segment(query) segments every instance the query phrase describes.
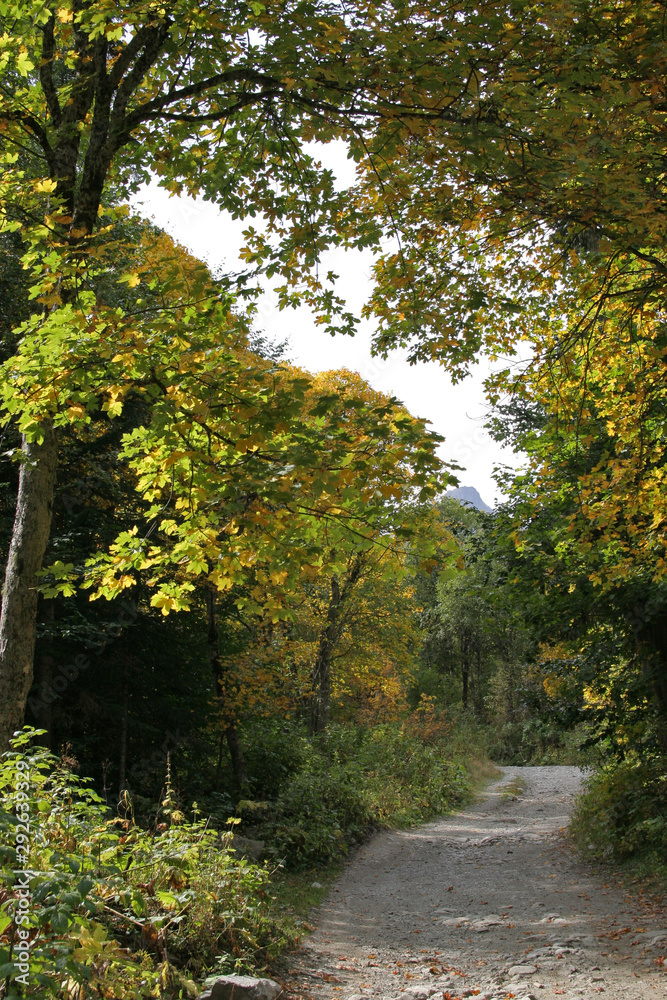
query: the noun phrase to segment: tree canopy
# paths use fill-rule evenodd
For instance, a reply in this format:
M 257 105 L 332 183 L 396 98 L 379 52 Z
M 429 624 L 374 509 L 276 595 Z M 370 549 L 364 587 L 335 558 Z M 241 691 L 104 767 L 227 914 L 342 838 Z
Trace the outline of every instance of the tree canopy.
M 501 703 L 509 725 L 559 692 L 577 718 L 593 706 L 620 730 L 629 696 L 645 725 L 645 746 L 664 746 L 667 646 L 664 613 L 665 540 L 662 370 L 665 353 L 665 4 L 651 0 L 448 3 L 229 2 L 112 4 L 105 0 L 0 4 L 0 253 L 2 257 L 0 405 L 14 462 L 2 494 L 16 508 L 13 529 L 5 516 L 6 568 L 0 624 L 0 742 L 21 724 L 38 654 L 38 689 L 45 692 L 63 630 L 95 631 L 105 617 L 86 598 L 106 598 L 113 608 L 130 595 L 147 631 L 183 637 L 169 613 L 189 609 L 212 690 L 205 693 L 228 739 L 240 787 L 246 780 L 236 729 L 265 696 L 319 730 L 347 699 L 396 705 L 463 701 L 481 715 Z M 528 454 L 527 472 L 507 482 L 509 504 L 488 523 L 435 502 L 454 469 L 437 456 L 442 441 L 420 420 L 346 370 L 311 376 L 254 339 L 254 301 L 265 280 L 275 287 L 281 309 L 306 305 L 329 333 L 354 333 L 361 318 L 374 322 L 376 352 L 405 348 L 411 361 L 437 360 L 458 380 L 483 352 L 495 358 L 522 349 L 529 361 L 496 374 L 488 385 L 496 434 Z M 214 277 L 184 249 L 128 211 L 130 195 L 154 178 L 171 193 L 202 196 L 247 225 L 238 271 Z M 374 283 L 361 315 L 353 315 L 321 260 L 334 247 L 372 250 Z M 151 669 L 119 638 L 121 687 L 119 789 L 126 779 L 131 669 L 146 679 Z M 355 183 L 340 191 L 322 149 L 342 141 L 355 168 Z M 396 652 L 362 622 L 385 614 Z

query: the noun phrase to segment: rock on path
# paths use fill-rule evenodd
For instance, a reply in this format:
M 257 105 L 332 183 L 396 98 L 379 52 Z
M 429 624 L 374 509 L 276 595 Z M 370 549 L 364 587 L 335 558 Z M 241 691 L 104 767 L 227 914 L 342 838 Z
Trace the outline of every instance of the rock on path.
M 319 910 L 316 931 L 293 959 L 286 989 L 291 1000 L 360 1000 L 367 997 L 388 1000 L 451 1000 L 455 998 L 561 1000 L 666 1000 L 667 988 L 667 915 L 605 882 L 603 876 L 574 855 L 561 836 L 583 777 L 576 767 L 505 767 L 501 778 L 469 810 L 413 830 L 380 833 L 360 849 Z M 526 790 L 517 797 L 506 786 L 520 777 Z

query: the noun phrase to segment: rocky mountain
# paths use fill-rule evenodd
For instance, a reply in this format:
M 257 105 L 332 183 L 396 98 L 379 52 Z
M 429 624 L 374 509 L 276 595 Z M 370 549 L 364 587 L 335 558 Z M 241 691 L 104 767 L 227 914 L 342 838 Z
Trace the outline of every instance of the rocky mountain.
M 460 502 L 472 506 L 481 511 L 490 513 L 492 510 L 482 499 L 479 493 L 474 487 L 468 486 L 462 486 L 448 491 L 445 495 L 458 500 Z

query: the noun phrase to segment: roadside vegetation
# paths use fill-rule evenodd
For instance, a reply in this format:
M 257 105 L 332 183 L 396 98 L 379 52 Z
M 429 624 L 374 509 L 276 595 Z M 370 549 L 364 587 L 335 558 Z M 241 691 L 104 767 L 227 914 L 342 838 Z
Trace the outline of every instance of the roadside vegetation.
M 37 744 L 41 733 L 25 729 L 0 764 L 1 877 L 4 885 L 0 929 L 7 942 L 2 958 L 4 975 L 12 968 L 19 942 L 10 914 L 17 899 L 15 874 L 22 866 L 23 829 L 29 829 L 31 873 L 29 884 L 30 959 L 27 990 L 19 992 L 9 985 L 6 996 L 61 994 L 90 989 L 103 996 L 196 996 L 208 975 L 273 969 L 283 952 L 297 944 L 308 927 L 307 916 L 351 847 L 380 827 L 412 825 L 459 807 L 469 798 L 473 787 L 462 756 L 452 757 L 443 738 L 450 728 L 431 724 L 428 739 L 420 738 L 418 726 L 393 724 L 370 728 L 335 726 L 314 744 L 294 726 L 286 726 L 273 744 L 274 761 L 282 748 L 288 768 L 269 801 L 241 800 L 222 822 L 193 804 L 185 807 L 174 789 L 169 759 L 164 784 L 150 820 L 137 823 L 129 791 L 111 808 L 76 771 L 73 757 L 57 757 Z M 261 771 L 249 779 L 264 791 L 270 787 L 271 776 Z M 300 760 L 293 761 L 296 742 Z

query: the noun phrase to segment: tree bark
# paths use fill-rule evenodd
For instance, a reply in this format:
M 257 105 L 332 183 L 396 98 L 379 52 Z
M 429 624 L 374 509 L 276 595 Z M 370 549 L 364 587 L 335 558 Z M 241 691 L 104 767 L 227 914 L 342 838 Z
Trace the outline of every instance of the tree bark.
M 229 749 L 235 779 L 237 787 L 240 792 L 248 787 L 249 782 L 246 764 L 236 725 L 236 721 L 229 713 L 229 708 L 226 704 L 224 681 L 224 667 L 219 651 L 219 630 L 217 616 L 216 595 L 213 589 L 209 588 L 206 594 L 206 600 L 208 627 L 208 643 L 209 661 L 214 681 L 216 694 L 223 719 L 224 733 Z M 219 766 L 216 778 L 216 783 L 219 779 Z
M 341 590 L 337 577 L 333 575 L 330 586 L 330 597 L 327 613 L 327 624 L 321 634 L 312 673 L 312 692 L 310 727 L 311 733 L 324 731 L 328 724 L 330 716 L 331 692 L 331 660 L 339 632 L 338 621 L 341 602 Z
M 49 634 L 40 644 L 40 650 L 35 659 L 34 677 L 33 686 L 27 702 L 28 716 L 32 715 L 36 728 L 46 730 L 45 734 L 40 738 L 40 742 L 49 749 L 53 749 L 53 670 L 55 663 L 53 652 L 53 641 L 52 636 L 55 617 L 55 600 L 42 600 L 38 605 L 38 617 L 40 613 L 39 605 L 41 602 L 43 615 L 48 628 Z
M 481 718 L 483 711 L 483 696 L 482 673 L 482 656 L 481 649 L 478 644 L 476 651 L 476 667 L 473 691 L 473 700 L 476 714 Z
M 43 421 L 44 440 L 40 443 L 23 441 L 23 463 L 21 467 L 15 520 L 5 573 L 0 620 L 0 749 L 4 749 L 15 731 L 23 725 L 27 697 L 33 681 L 33 671 L 38 593 L 38 578 L 49 537 L 57 463 L 57 445 L 55 431 L 50 421 Z
M 40 742 L 49 749 L 53 749 L 53 735 L 52 688 L 54 659 L 49 653 L 42 653 L 37 659 L 34 678 L 36 693 L 33 706 L 33 698 L 31 697 L 29 706 L 34 716 L 36 728 L 46 730 L 45 735 L 40 738 Z
M 311 733 L 321 732 L 325 730 L 329 722 L 331 706 L 331 664 L 334 651 L 342 630 L 341 614 L 357 581 L 361 575 L 363 564 L 363 557 L 359 555 L 354 559 L 343 580 L 342 587 L 336 575 L 331 578 L 329 603 L 327 611 L 327 623 L 321 634 L 311 676 L 313 693 L 311 698 L 310 725 Z

